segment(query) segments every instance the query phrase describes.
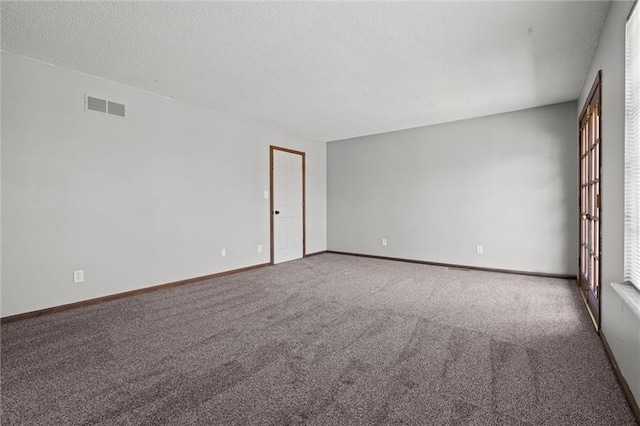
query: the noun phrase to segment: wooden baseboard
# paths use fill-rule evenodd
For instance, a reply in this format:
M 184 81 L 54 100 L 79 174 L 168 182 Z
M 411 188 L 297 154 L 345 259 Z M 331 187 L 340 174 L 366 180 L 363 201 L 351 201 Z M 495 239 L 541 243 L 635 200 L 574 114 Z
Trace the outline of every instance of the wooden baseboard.
M 600 330 L 599 335 L 603 344 L 606 353 L 612 366 L 616 376 L 622 388 L 628 403 L 635 417 L 638 424 L 640 424 L 640 408 L 629 386 L 621 372 L 616 360 L 605 336 L 602 330 Z
M 115 294 L 53 307 L 0 318 L 0 324 L 23 320 L 53 313 L 60 312 L 123 298 L 166 289 L 170 288 L 204 281 L 229 275 L 260 268 L 271 265 L 268 263 L 264 263 L 208 275 L 178 281 Z
M 538 277 L 555 278 L 575 280 L 577 279 L 577 275 L 559 274 L 534 272 L 502 269 L 472 266 L 435 262 L 409 259 L 372 255 L 363 254 L 328 250 L 327 253 L 346 255 L 386 260 L 397 261 L 420 264 L 460 269 L 465 269 L 489 272 L 503 273 Z
M 321 251 L 308 254 L 305 254 L 304 258 L 309 257 L 315 256 L 326 253 L 328 252 L 325 250 Z

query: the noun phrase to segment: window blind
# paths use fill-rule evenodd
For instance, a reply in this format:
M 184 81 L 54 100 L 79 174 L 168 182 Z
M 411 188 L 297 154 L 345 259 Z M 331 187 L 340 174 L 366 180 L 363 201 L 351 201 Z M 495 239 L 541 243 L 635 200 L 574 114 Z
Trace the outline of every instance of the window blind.
M 625 175 L 624 230 L 624 242 L 625 264 L 624 279 L 640 290 L 640 14 L 636 3 L 626 23 L 626 47 L 625 86 Z

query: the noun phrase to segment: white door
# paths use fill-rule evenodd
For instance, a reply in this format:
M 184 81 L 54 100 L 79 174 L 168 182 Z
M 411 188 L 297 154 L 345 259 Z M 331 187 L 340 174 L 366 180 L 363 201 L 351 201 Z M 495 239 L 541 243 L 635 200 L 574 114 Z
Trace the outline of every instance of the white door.
M 273 260 L 274 264 L 302 258 L 304 254 L 303 249 L 303 155 L 279 150 L 273 148 L 273 208 L 272 212 L 273 218 Z

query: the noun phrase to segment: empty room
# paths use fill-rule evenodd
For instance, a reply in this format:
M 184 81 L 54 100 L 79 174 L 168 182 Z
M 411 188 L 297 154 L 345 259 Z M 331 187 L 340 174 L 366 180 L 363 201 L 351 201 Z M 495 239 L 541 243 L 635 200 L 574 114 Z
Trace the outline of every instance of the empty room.
M 640 9 L 635 1 L 475 1 L 425 2 L 1 1 L 1 40 L 0 421 L 3 425 L 392 425 L 640 425 Z

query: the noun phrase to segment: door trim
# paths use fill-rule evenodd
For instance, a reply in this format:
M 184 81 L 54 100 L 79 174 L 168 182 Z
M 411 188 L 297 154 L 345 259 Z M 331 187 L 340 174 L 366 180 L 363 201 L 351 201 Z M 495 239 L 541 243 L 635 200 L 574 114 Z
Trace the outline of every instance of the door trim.
M 300 155 L 302 158 L 302 257 L 306 257 L 306 156 L 305 152 L 293 150 L 291 149 L 270 145 L 270 188 L 269 192 L 270 200 L 270 207 L 269 211 L 270 219 L 270 264 L 274 266 L 274 199 L 273 195 L 274 181 L 274 151 L 276 150 L 293 154 Z
M 578 220 L 578 241 L 577 286 L 596 330 L 600 330 L 601 309 L 602 267 L 602 220 L 603 216 L 602 189 L 602 143 L 603 139 L 602 134 L 602 104 L 602 70 L 598 70 L 589 93 L 584 102 L 578 121 L 578 218 L 582 211 L 582 193 L 581 189 L 582 183 L 581 171 L 582 165 L 582 148 L 581 125 L 585 116 L 588 112 L 588 108 L 597 94 L 598 102 L 598 124 L 600 140 L 597 147 L 599 160 L 598 167 L 598 176 L 599 198 L 597 201 L 599 210 L 597 223 L 598 231 L 598 239 L 597 243 L 598 249 L 597 257 L 598 261 L 598 271 L 597 275 L 598 287 L 598 297 L 596 298 L 591 291 L 586 290 L 582 288 L 582 280 L 583 280 L 581 263 L 582 249 L 582 233 L 581 229 L 582 223 L 580 217 Z

